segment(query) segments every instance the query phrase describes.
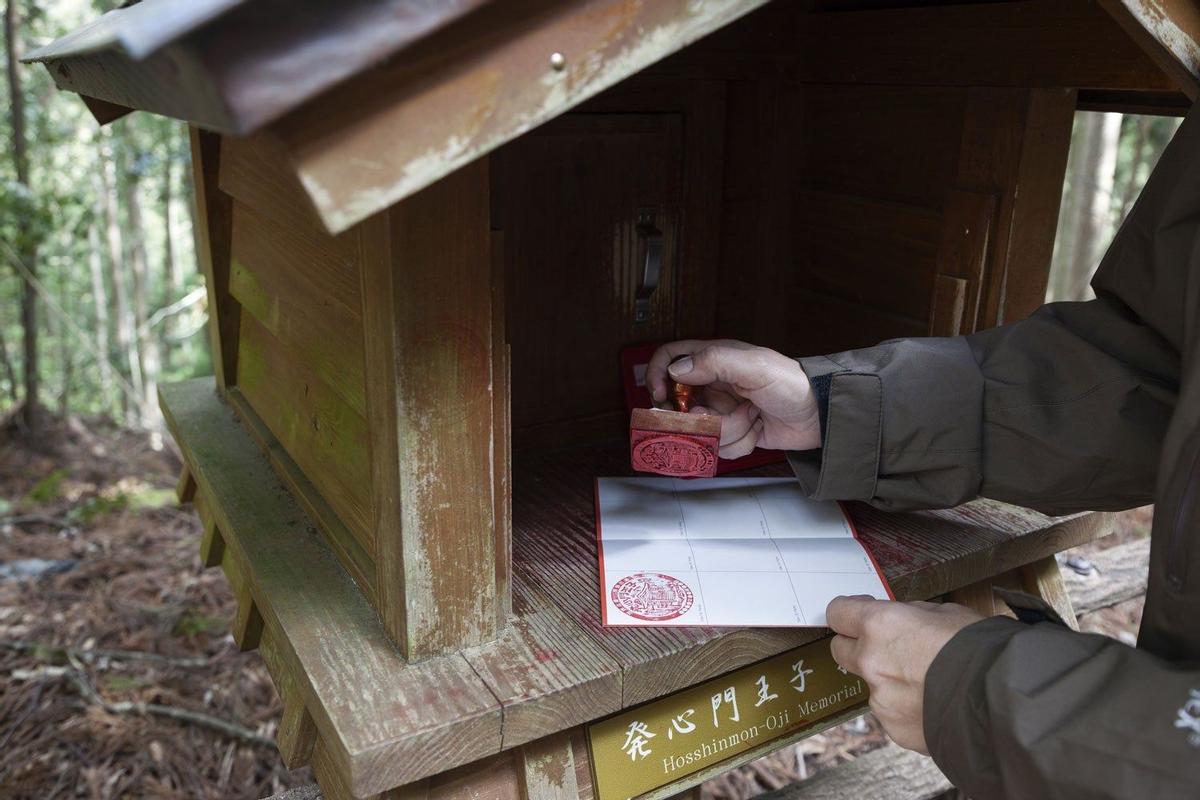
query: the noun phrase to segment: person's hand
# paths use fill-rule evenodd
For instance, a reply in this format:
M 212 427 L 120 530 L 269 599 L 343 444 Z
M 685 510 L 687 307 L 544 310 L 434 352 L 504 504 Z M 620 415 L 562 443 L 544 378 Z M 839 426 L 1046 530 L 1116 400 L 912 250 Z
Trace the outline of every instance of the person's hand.
M 862 678 L 870 688 L 870 706 L 888 734 L 898 745 L 928 755 L 923 726 L 923 697 L 926 674 L 936 655 L 957 632 L 983 617 L 967 607 L 946 603 L 880 601 L 866 596 L 836 597 L 827 607 L 827 625 L 837 633 L 831 643 L 831 653 L 840 666 Z
M 772 350 L 733 340 L 698 341 L 684 340 L 664 345 L 654 353 L 647 368 L 646 381 L 656 404 L 666 404 L 670 397 L 668 387 L 670 380 L 700 388 L 691 412 L 722 415 L 722 429 L 719 454 L 724 458 L 736 458 L 750 453 L 757 446 L 771 449 L 800 450 L 818 448 L 821 442 L 818 408 L 806 375 L 795 360 Z

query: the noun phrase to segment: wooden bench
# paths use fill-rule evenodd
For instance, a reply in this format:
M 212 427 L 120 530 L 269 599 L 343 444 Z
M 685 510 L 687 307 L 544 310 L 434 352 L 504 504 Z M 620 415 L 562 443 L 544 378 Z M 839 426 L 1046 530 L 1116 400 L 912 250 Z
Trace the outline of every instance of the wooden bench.
M 882 747 L 843 764 L 822 771 L 809 778 L 761 795 L 762 800 L 936 800 L 954 788 L 930 758 L 902 748 L 890 742 Z M 1073 606 L 1081 616 L 1146 594 L 1150 540 L 1143 538 L 1099 551 L 1090 558 L 1094 571 L 1084 576 L 1071 570 L 1063 570 L 1064 581 Z M 266 800 L 322 800 L 319 786 L 310 784 L 274 796 Z

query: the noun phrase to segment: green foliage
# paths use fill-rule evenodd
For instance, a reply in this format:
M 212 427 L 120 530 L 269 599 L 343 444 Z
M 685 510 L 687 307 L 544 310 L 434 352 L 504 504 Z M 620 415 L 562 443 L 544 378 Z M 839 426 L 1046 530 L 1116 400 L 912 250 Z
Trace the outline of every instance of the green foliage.
M 228 631 L 229 625 L 226 620 L 206 615 L 195 609 L 188 608 L 180 615 L 173 629 L 173 635 L 187 638 L 191 638 L 203 634 L 221 634 Z
M 140 342 L 120 343 L 117 334 L 119 321 L 136 330 L 157 312 L 204 284 L 195 262 L 191 225 L 190 155 L 185 125 L 139 112 L 100 129 L 76 94 L 57 91 L 44 66 L 33 64 L 19 66 L 25 107 L 30 185 L 18 184 L 11 146 L 12 114 L 0 114 L 0 310 L 0 413 L 20 399 L 23 331 L 18 310 L 24 280 L 11 263 L 15 254 L 34 268 L 39 282 L 38 327 L 41 403 L 57 411 L 100 415 L 127 422 L 156 425 L 153 384 L 211 373 L 203 301 L 158 322 Z M 24 0 L 18 3 L 18 44 L 24 53 L 83 25 L 118 4 L 83 0 Z M 136 248 L 145 255 L 142 308 L 134 304 L 132 258 Z M 7 81 L 0 81 L 0 106 L 10 107 Z M 118 277 L 123 278 L 127 298 L 121 309 L 117 302 Z M 141 385 L 134 378 L 134 366 L 146 375 Z M 93 282 L 93 266 L 98 267 L 99 285 Z
M 88 525 L 98 518 L 129 507 L 128 498 L 124 493 L 119 493 L 114 496 L 96 495 L 88 498 L 71 509 L 66 516 L 69 522 L 79 525 Z
M 45 476 L 32 487 L 26 496 L 27 503 L 41 504 L 50 502 L 60 498 L 63 482 L 68 472 L 64 469 L 57 469 Z
M 103 516 L 128 509 L 137 510 L 156 509 L 175 505 L 177 501 L 173 490 L 145 486 L 129 491 L 105 492 L 88 498 L 71 509 L 66 516 L 72 524 L 87 525 Z

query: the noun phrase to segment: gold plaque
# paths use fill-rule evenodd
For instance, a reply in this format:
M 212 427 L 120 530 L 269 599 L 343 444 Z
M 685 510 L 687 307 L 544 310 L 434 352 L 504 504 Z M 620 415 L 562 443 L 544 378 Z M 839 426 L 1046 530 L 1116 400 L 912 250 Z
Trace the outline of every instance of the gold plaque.
M 590 725 L 588 731 L 597 800 L 624 800 L 650 791 L 735 756 L 811 726 L 824 718 L 867 704 L 867 685 L 858 677 L 840 670 L 830 653 L 828 637 Z

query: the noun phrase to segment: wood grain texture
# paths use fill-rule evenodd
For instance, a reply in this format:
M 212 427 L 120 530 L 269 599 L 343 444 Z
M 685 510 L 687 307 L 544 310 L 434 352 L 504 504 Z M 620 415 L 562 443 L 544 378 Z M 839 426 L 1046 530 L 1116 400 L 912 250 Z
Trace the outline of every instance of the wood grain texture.
M 146 109 L 195 124 L 207 130 L 228 131 L 237 127 L 217 90 L 207 78 L 201 61 L 194 50 L 184 44 L 174 43 L 165 46 L 139 60 L 131 58 L 127 53 L 110 50 L 53 59 L 46 67 L 59 89 L 79 93 L 106 102 L 109 108 L 114 106 L 135 109 Z
M 224 137 L 224 160 L 219 173 L 220 188 L 229 195 L 290 231 L 324 232 L 324 226 L 305 190 L 298 179 L 282 142 L 267 130 L 248 137 Z M 346 233 L 327 240 L 339 250 L 342 257 L 353 258 L 357 253 L 355 233 Z
M 371 551 L 363 547 L 350 530 L 254 410 L 238 388 L 228 390 L 226 397 L 250 435 L 302 509 L 313 521 L 329 543 L 342 566 L 346 569 L 371 603 L 377 605 L 374 561 Z
M 196 484 L 194 478 L 185 465 L 181 469 L 179 477 L 176 484 L 176 498 L 180 504 L 186 504 L 193 501 L 196 491 Z
M 508 343 L 507 326 L 507 309 L 505 301 L 506 271 L 504 256 L 504 239 L 502 231 L 492 231 L 490 239 L 491 251 L 491 304 L 492 348 L 491 371 L 493 414 L 493 462 L 491 488 L 493 498 L 496 557 L 496 616 L 499 627 L 506 625 L 512 612 L 512 561 L 511 550 L 512 528 L 511 514 L 512 460 L 511 389 L 511 350 Z
M 361 304 L 357 261 L 329 246 L 329 237 L 321 232 L 287 229 L 236 200 L 233 205 L 232 258 L 230 292 L 285 348 L 361 414 L 365 414 Z
M 514 617 L 496 642 L 464 651 L 464 657 L 494 693 L 504 709 L 504 731 L 502 747 L 508 749 L 582 722 L 621 710 L 621 666 L 581 628 L 545 597 L 518 579 L 514 586 Z
M 619 447 L 590 449 L 585 459 L 577 452 L 519 456 L 514 469 L 514 566 L 518 580 L 527 580 L 579 624 L 622 665 L 624 707 L 649 700 L 818 638 L 822 632 L 812 629 L 603 628 L 595 594 L 599 581 L 596 555 L 593 486 L 594 475 L 624 475 L 630 472 Z M 1058 519 L 992 501 L 980 500 L 952 510 L 888 514 L 861 504 L 850 504 L 850 511 L 864 543 L 870 548 L 899 599 L 928 599 L 1106 534 L 1111 525 L 1111 515 L 1097 514 Z M 755 469 L 754 474 L 788 474 L 782 466 Z
M 1023 589 L 1045 600 L 1059 615 L 1068 626 L 1074 630 L 1079 630 L 1078 621 L 1057 560 L 1052 556 L 1048 556 L 1019 568 Z
M 1023 319 L 1043 304 L 1053 251 L 1076 104 L 1075 90 L 1041 89 L 1031 91 L 1027 103 L 1020 158 L 1011 184 L 1015 202 L 1008 234 L 1012 240 L 1006 261 L 1002 312 L 997 318 L 997 324 Z
M 208 301 L 210 352 L 219 387 L 223 389 L 236 383 L 240 309 L 229 288 L 231 260 L 232 204 L 230 198 L 217 185 L 223 146 L 222 138 L 191 126 L 190 133 L 194 194 L 196 206 L 194 235 L 197 260 L 205 279 Z
M 760 800 L 844 800 L 849 797 L 858 800 L 935 800 L 954 787 L 930 757 L 904 749 L 890 742 L 882 747 L 829 770 L 824 770 L 807 779 L 762 795 Z
M 935 333 L 932 335 L 949 335 L 976 330 L 982 287 L 995 228 L 998 202 L 996 194 L 990 191 L 969 191 L 956 188 L 948 191 L 944 205 L 937 262 L 938 278 L 946 277 L 964 281 L 962 289 L 962 306 L 955 333 Z M 930 311 L 931 322 L 942 312 L 935 304 Z M 950 296 L 951 304 L 956 300 Z M 943 280 L 942 287 L 947 285 Z
M 1123 88 L 1149 90 L 1175 89 L 1174 83 L 1097 3 L 1087 0 L 1021 0 L 1017 2 L 966 4 L 790 15 L 796 63 L 789 76 L 802 82 L 896 85 Z
M 563 112 L 652 63 L 763 4 L 763 0 L 729 0 L 700 4 L 674 0 L 631 6 L 617 0 L 573 0 L 567 3 L 542 0 L 515 7 L 492 4 L 455 26 L 451 42 L 434 36 L 410 50 L 408 55 L 343 85 L 327 102 L 311 104 L 282 119 L 273 127 L 286 138 L 301 178 L 331 231 L 342 231 Z M 567 54 L 564 69 L 554 70 L 547 60 L 554 51 Z
M 819 292 L 916 319 L 927 317 L 932 274 L 941 266 L 937 245 L 941 221 L 935 210 L 906 203 L 828 192 L 801 190 L 794 199 L 795 233 L 801 241 L 794 285 L 809 291 Z
M 968 280 L 940 274 L 935 276 L 934 286 L 931 296 L 928 336 L 958 336 L 962 331 L 968 286 Z
M 503 229 L 508 273 L 507 301 L 513 357 L 512 424 L 516 430 L 562 422 L 567 433 L 554 445 L 577 445 L 575 421 L 621 409 L 621 385 L 615 359 L 623 345 L 673 338 L 678 294 L 678 249 L 682 210 L 683 120 L 676 114 L 580 114 L 561 117 L 493 155 L 492 223 Z M 645 254 L 638 231 L 640 211 L 648 212 L 663 237 L 662 270 L 645 322 L 635 323 L 635 298 L 643 275 Z M 545 199 L 558 198 L 549 208 Z
M 237 381 L 238 389 L 268 428 L 336 513 L 367 553 L 375 554 L 374 530 L 369 520 L 371 492 L 368 452 L 368 432 L 366 420 L 324 381 L 313 372 L 253 317 L 243 310 Z
M 523 793 L 523 800 L 555 800 L 579 797 L 579 788 L 576 781 L 576 768 L 570 734 L 558 734 L 525 745 L 518 756 Z
M 366 376 L 370 445 L 371 524 L 375 534 L 379 608 L 385 626 L 406 656 L 414 660 L 467 647 L 495 637 L 497 630 L 497 536 L 492 489 L 495 410 L 493 406 L 491 292 L 492 261 L 488 214 L 488 163 L 482 159 L 364 224 L 362 235 L 363 321 L 368 370 Z
M 296 685 L 320 735 L 313 757 L 315 765 L 323 758 L 357 795 L 370 795 L 500 750 L 500 706 L 461 655 L 433 658 L 411 668 L 397 653 L 365 598 L 337 565 L 322 537 L 274 476 L 273 470 L 228 408 L 216 397 L 211 380 L 197 380 L 163 386 L 159 392 L 167 422 L 211 507 L 214 519 L 225 535 L 264 621 L 264 633 L 278 644 L 282 661 L 297 679 Z
M 1200 10 L 1192 0 L 1099 0 L 1100 4 L 1188 98 L 1194 100 L 1200 95 Z
M 1062 576 L 1076 613 L 1080 615 L 1143 595 L 1147 591 L 1150 542 L 1148 537 L 1098 551 L 1089 557 L 1095 568 L 1095 572 L 1089 575 L 1081 575 L 1070 569 L 1062 569 Z

